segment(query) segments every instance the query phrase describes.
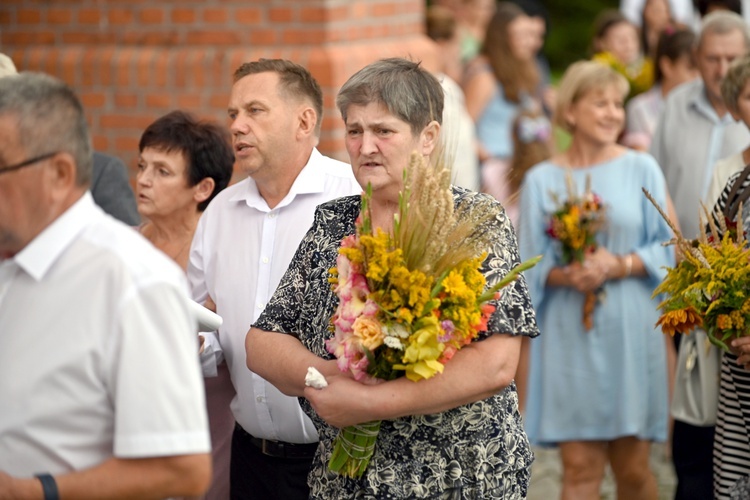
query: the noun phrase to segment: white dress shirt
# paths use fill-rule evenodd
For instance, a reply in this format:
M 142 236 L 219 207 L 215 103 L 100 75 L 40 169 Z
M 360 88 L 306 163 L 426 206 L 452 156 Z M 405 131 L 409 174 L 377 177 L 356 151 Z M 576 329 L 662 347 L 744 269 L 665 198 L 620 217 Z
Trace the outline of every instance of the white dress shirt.
M 204 453 L 211 451 L 200 368 L 196 354 L 195 321 L 189 312 L 186 282 L 181 270 L 133 229 L 103 213 L 88 192 L 13 258 L 0 262 L 0 470 L 22 478 L 43 472 L 59 474 L 92 467 L 112 457 L 139 458 Z
M 222 191 L 211 203 L 200 218 L 191 247 L 188 274 L 194 300 L 203 303 L 209 295 L 216 304 L 217 312 L 224 320 L 216 335 L 207 332 L 202 357 L 204 376 L 216 374 L 216 366 L 222 358 L 226 359 L 237 394 L 231 405 L 236 422 L 254 437 L 294 443 L 308 443 L 317 441 L 317 433 L 312 423 L 302 411 L 296 398 L 284 395 L 271 384 L 250 371 L 246 366 L 245 337 L 251 325 L 257 319 L 274 292 L 303 237 L 312 224 L 315 206 L 332 199 L 362 192 L 348 164 L 325 157 L 314 149 L 307 164 L 298 176 L 286 197 L 271 210 L 260 195 L 254 180 L 248 178 Z

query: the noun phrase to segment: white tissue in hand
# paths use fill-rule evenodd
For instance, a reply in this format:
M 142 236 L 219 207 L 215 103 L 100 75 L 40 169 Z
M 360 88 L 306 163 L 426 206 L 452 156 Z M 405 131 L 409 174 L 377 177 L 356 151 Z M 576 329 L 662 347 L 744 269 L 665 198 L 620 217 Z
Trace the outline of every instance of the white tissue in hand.
M 317 389 L 321 389 L 328 386 L 328 384 L 325 378 L 316 368 L 312 367 L 308 367 L 307 373 L 305 377 L 305 385 Z

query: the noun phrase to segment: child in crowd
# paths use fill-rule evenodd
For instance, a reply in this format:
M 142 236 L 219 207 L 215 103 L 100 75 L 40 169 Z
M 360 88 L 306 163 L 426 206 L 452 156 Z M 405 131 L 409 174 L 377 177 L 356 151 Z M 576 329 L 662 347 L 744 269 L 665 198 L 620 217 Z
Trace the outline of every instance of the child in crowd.
M 630 86 L 629 99 L 651 88 L 654 81 L 654 73 L 653 62 L 642 54 L 638 28 L 617 10 L 605 10 L 597 18 L 594 24 L 595 32 L 593 43 L 595 54 L 592 60 L 606 64 L 626 78 Z

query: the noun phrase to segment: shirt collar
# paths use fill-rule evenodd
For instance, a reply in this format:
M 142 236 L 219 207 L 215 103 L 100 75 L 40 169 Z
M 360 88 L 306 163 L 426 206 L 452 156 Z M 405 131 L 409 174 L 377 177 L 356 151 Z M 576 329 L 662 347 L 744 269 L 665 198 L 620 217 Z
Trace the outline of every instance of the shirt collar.
M 91 194 L 88 190 L 83 196 L 41 232 L 17 254 L 12 259 L 17 265 L 37 281 L 41 281 L 47 272 L 85 227 L 101 210 L 96 207 Z
M 734 120 L 729 112 L 725 113 L 723 117 L 719 117 L 709 100 L 706 93 L 706 89 L 704 83 L 699 79 L 690 91 L 689 102 L 690 106 L 713 123 L 717 125 L 724 125 L 734 123 Z
M 323 193 L 325 186 L 325 177 L 313 167 L 320 164 L 323 156 L 315 147 L 313 149 L 307 163 L 300 172 L 291 187 L 289 192 L 279 204 L 274 209 L 281 208 L 291 203 L 297 195 L 308 194 Z M 241 202 L 245 202 L 248 206 L 264 212 L 270 211 L 269 207 L 260 194 L 256 183 L 252 178 L 248 178 L 245 189 L 240 190 L 230 198 L 230 201 Z

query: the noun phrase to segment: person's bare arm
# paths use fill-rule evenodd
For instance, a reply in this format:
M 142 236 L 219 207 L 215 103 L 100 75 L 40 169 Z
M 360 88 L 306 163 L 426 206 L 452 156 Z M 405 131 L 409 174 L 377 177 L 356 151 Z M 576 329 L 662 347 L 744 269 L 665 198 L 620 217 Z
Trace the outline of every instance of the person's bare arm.
M 521 337 L 497 334 L 484 340 L 475 342 L 458 351 L 445 366 L 444 372 L 426 380 L 414 382 L 403 377 L 395 380 L 373 385 L 359 383 L 348 377 L 342 376 L 328 377 L 329 386 L 322 389 L 305 388 L 304 394 L 319 415 L 334 427 L 344 427 L 370 421 L 390 419 L 411 415 L 434 414 L 487 398 L 503 390 L 514 378 L 520 353 Z
M 283 393 L 290 396 L 303 396 L 305 387 L 305 377 L 308 367 L 314 367 L 326 377 L 340 374 L 335 361 L 322 359 L 311 352 L 294 336 L 265 331 L 254 327 L 247 334 L 245 343 L 247 367 L 254 372 L 270 382 Z
M 203 494 L 210 484 L 211 476 L 211 459 L 209 453 L 177 456 L 133 459 L 112 458 L 97 466 L 84 470 L 56 476 L 55 478 L 61 499 L 74 498 L 80 500 L 97 500 L 105 498 L 109 500 L 130 499 L 161 499 L 173 496 L 191 496 Z M 37 478 L 14 478 L 0 471 L 0 499 L 43 500 L 43 494 L 41 484 Z

